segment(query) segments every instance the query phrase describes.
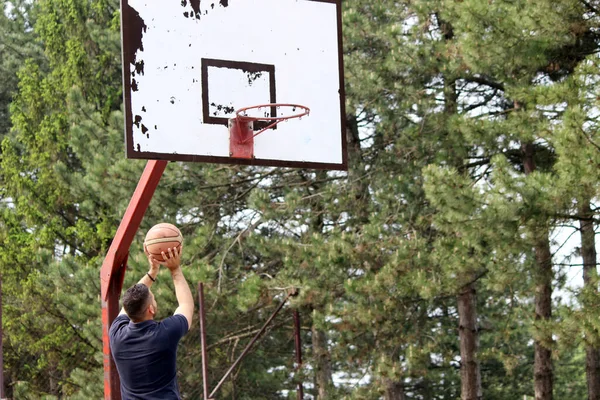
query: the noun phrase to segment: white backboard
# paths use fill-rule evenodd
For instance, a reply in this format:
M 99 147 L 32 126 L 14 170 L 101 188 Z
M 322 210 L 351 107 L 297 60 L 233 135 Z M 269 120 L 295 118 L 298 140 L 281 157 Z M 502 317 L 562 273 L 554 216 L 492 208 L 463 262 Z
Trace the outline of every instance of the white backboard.
M 126 115 L 126 145 L 128 158 L 157 159 L 334 169 L 347 169 L 346 155 L 343 74 L 341 34 L 341 0 L 180 0 L 169 2 L 154 0 L 122 0 L 124 92 Z M 230 158 L 228 120 L 240 108 L 267 103 L 286 103 L 301 104 L 311 109 L 309 116 L 280 123 L 275 129 L 269 129 L 254 138 L 254 159 Z M 278 117 L 291 110 L 282 108 Z

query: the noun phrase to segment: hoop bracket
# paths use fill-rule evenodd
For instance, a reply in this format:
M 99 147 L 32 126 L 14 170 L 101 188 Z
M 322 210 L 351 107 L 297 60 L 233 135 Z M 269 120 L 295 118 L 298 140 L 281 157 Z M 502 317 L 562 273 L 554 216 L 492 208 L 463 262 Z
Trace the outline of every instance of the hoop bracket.
M 239 158 L 250 159 L 254 157 L 254 138 L 253 121 L 244 121 L 238 118 L 231 118 L 228 122 L 230 137 L 230 156 L 234 158 Z

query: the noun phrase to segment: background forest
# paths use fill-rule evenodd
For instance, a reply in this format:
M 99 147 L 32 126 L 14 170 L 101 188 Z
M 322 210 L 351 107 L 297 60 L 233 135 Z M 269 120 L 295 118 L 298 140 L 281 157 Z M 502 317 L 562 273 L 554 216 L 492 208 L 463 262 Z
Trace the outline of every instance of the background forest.
M 449 399 L 600 399 L 600 300 L 597 275 L 600 213 L 600 0 L 343 0 L 343 24 L 349 171 L 339 172 L 170 162 L 131 248 L 125 285 L 132 285 L 148 268 L 141 246 L 146 229 L 160 221 L 177 223 L 186 238 L 183 267 L 195 295 L 198 281 L 206 284 L 210 379 L 213 386 L 292 286 L 301 289 L 225 385 L 219 399 L 295 399 L 297 382 L 303 382 L 306 399 L 444 400 Z M 123 126 L 119 4 L 118 0 L 0 0 L 0 215 L 3 349 L 6 397 L 17 399 L 103 399 L 103 381 L 99 269 L 146 162 L 125 159 Z M 179 382 L 185 399 L 202 398 L 199 329 L 196 325 L 179 348 Z M 163 270 L 154 288 L 163 318 L 176 301 L 168 274 Z M 301 315 L 304 364 L 295 369 L 292 309 Z

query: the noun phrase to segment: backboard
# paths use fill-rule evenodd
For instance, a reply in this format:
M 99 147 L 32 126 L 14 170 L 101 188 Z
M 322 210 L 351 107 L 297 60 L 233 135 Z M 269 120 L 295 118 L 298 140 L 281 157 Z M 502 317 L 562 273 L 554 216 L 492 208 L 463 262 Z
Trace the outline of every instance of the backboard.
M 341 26 L 341 0 L 179 0 L 172 2 L 141 0 L 122 0 L 123 73 L 126 120 L 126 148 L 128 158 L 191 161 L 343 170 L 347 168 Z M 228 122 L 239 108 L 268 103 L 293 103 L 310 107 L 310 115 L 302 119 L 283 122 L 255 137 L 253 158 L 247 159 L 231 157 Z M 270 107 L 261 111 L 268 117 L 280 116 L 278 108 Z M 254 129 L 259 129 L 262 125 L 255 122 Z

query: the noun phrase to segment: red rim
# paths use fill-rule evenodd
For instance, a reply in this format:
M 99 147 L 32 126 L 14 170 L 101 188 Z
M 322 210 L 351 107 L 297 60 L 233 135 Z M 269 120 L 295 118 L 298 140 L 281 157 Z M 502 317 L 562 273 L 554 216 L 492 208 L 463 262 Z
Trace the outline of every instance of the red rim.
M 310 114 L 310 109 L 305 106 L 297 104 L 277 103 L 272 103 L 268 104 L 257 105 L 241 108 L 236 111 L 236 117 L 247 121 L 251 120 L 256 121 L 262 120 L 269 121 L 281 121 L 294 118 L 299 118 Z M 254 117 L 240 114 L 252 109 L 271 108 L 274 107 L 288 107 L 299 108 L 303 110 L 303 112 L 287 116 L 277 117 Z
M 281 122 L 296 118 L 300 118 L 304 116 L 308 116 L 310 113 L 310 109 L 305 106 L 297 104 L 279 103 L 271 103 L 269 104 L 265 104 L 246 107 L 236 111 L 236 119 L 241 122 L 256 121 L 272 121 L 272 122 L 257 132 L 250 138 L 249 138 L 242 142 L 246 142 L 276 125 Z M 299 108 L 303 110 L 303 112 L 287 116 L 277 117 L 254 117 L 240 114 L 252 109 L 271 108 L 274 107 L 286 107 Z

